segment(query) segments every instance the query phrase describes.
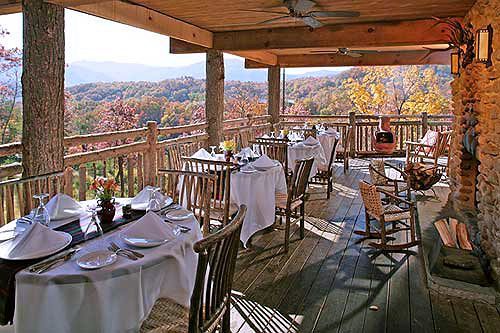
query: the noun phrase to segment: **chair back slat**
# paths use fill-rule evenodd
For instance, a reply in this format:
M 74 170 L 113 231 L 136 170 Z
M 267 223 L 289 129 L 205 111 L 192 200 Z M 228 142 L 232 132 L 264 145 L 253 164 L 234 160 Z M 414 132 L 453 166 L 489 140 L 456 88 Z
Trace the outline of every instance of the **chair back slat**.
M 383 160 L 372 160 L 370 163 L 369 167 L 369 171 L 372 184 L 379 185 L 385 185 L 387 182 L 387 176 L 385 168 L 385 164 Z
M 244 129 L 246 130 L 241 130 L 239 133 L 239 140 L 240 148 L 245 148 L 250 146 L 250 142 L 253 141 L 255 141 L 255 133 L 253 129 Z
M 190 304 L 189 333 L 208 332 L 213 332 L 221 323 L 223 327 L 222 331 L 229 330 L 229 326 L 224 328 L 224 317 L 229 316 L 230 306 L 230 299 L 237 253 L 239 247 L 241 227 L 246 213 L 246 206 L 242 205 L 235 216 L 232 221 L 219 231 L 205 238 L 194 245 L 194 249 L 199 255 L 195 284 Z M 227 319 L 225 324 L 230 323 Z
M 335 139 L 333 148 L 332 149 L 329 159 L 328 164 L 328 169 L 326 170 L 332 170 L 333 164 L 335 161 L 338 147 L 339 141 L 338 139 Z
M 374 217 L 381 217 L 383 214 L 383 207 L 381 199 L 380 194 L 377 190 L 376 186 L 368 183 L 364 181 L 359 182 L 359 187 L 363 202 L 364 203 L 366 212 L 370 215 Z
M 304 140 L 305 139 L 307 139 L 307 137 L 312 136 L 310 137 L 316 138 L 317 136 L 317 130 L 312 128 L 302 129 L 303 133 Z
M 287 174 L 288 168 L 288 140 L 274 139 L 271 140 L 258 138 L 254 141 L 251 141 L 250 144 L 257 149 L 260 154 L 266 154 L 270 158 L 279 161 L 282 165 L 286 175 Z
M 212 190 L 215 179 L 214 175 L 207 174 L 188 171 L 172 170 L 165 169 L 163 170 L 158 170 L 160 175 L 166 176 L 166 194 L 170 196 L 176 202 L 180 205 L 193 212 L 193 213 L 202 226 L 203 232 L 205 235 L 209 233 L 210 213 L 210 199 L 212 195 Z
M 310 159 L 297 160 L 295 166 L 294 170 L 288 191 L 288 205 L 295 200 L 301 198 L 305 193 L 307 186 L 314 159 L 310 157 Z

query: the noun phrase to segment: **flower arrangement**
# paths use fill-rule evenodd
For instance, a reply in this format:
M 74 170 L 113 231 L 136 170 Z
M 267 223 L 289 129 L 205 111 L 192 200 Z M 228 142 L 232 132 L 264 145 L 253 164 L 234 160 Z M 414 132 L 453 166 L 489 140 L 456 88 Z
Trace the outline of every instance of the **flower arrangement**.
M 236 147 L 236 144 L 234 140 L 227 140 L 220 143 L 220 149 L 227 152 L 228 151 L 234 151 Z
M 97 177 L 90 186 L 90 190 L 96 191 L 96 197 L 102 201 L 108 201 L 112 199 L 114 195 L 115 191 L 119 191 L 119 187 L 114 179 L 109 179 L 102 177 Z

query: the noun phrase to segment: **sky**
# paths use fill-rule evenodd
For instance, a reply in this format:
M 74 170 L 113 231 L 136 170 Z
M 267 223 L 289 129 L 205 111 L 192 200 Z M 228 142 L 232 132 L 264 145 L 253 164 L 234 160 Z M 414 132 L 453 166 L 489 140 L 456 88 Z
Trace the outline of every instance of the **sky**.
M 169 53 L 169 38 L 166 36 L 95 17 L 85 14 L 65 9 L 66 60 L 68 64 L 79 61 L 111 61 L 115 62 L 144 64 L 153 66 L 172 67 L 180 67 L 205 61 L 205 54 L 174 55 Z M 3 39 L 4 46 L 22 48 L 22 14 L 0 15 L 0 26 L 11 33 Z M 329 68 L 289 68 L 286 73 L 296 74 L 316 71 Z M 238 58 L 232 55 L 225 54 L 225 58 Z

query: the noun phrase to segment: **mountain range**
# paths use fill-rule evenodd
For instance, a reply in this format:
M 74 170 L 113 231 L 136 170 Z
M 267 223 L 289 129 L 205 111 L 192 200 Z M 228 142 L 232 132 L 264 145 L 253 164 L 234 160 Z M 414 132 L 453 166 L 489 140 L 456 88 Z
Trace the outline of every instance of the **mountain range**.
M 189 76 L 199 80 L 205 78 L 205 62 L 199 62 L 187 66 L 177 67 L 169 67 L 151 66 L 140 64 L 109 62 L 101 62 L 81 61 L 68 64 L 66 70 L 66 86 L 72 86 L 80 84 L 97 82 L 152 81 L 152 82 Z M 243 60 L 239 59 L 225 59 L 225 72 L 226 80 L 263 82 L 267 80 L 267 71 L 264 69 L 245 69 Z M 313 77 L 334 76 L 347 69 L 345 68 L 333 68 L 330 70 L 324 70 L 299 74 L 287 74 L 287 79 L 292 79 L 306 77 Z

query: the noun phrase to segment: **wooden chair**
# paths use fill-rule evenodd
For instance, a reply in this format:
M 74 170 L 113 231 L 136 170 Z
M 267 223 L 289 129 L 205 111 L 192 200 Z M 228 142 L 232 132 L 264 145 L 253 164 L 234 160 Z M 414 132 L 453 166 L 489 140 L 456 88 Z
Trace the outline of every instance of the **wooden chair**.
M 182 170 L 182 165 L 181 158 L 182 154 L 181 152 L 181 148 L 178 143 L 172 143 L 174 144 L 170 144 L 165 147 L 165 151 L 167 156 L 167 166 L 165 166 L 169 169 L 178 170 Z
M 342 160 L 344 165 L 344 174 L 349 168 L 349 160 L 351 153 L 352 155 L 351 147 L 351 143 L 354 139 L 354 130 L 352 126 L 347 126 L 347 130 L 345 135 L 341 137 L 339 144 L 339 146 L 337 149 L 337 153 L 336 157 L 340 160 Z
M 194 245 L 194 251 L 199 254 L 194 288 L 191 298 L 189 310 L 167 299 L 159 299 L 155 304 L 149 316 L 142 325 L 140 333 L 151 332 L 189 333 L 220 332 L 230 332 L 230 301 L 237 254 L 239 248 L 241 227 L 246 213 L 246 207 L 242 204 L 233 220 L 221 230 L 201 240 Z
M 380 243 L 370 242 L 369 245 L 377 249 L 388 251 L 396 251 L 410 248 L 420 243 L 416 238 L 415 221 L 415 207 L 413 203 L 396 196 L 391 193 L 377 187 L 364 181 L 360 181 L 359 186 L 365 209 L 365 230 L 355 230 L 354 232 L 359 235 L 363 235 L 365 239 L 374 238 L 380 239 Z M 387 243 L 395 239 L 387 236 L 397 232 L 406 230 L 410 230 L 410 241 L 394 244 Z M 380 194 L 381 193 L 392 198 L 394 202 L 406 204 L 408 208 L 404 209 L 394 204 L 383 205 Z M 379 230 L 373 230 L 371 220 L 376 220 L 379 225 Z M 391 223 L 391 227 L 388 228 L 387 223 Z M 409 224 L 402 223 L 405 219 Z
M 288 180 L 291 176 L 291 173 L 289 169 L 288 160 L 288 140 L 282 139 L 264 139 L 260 138 L 250 142 L 250 145 L 257 148 L 260 154 L 266 154 L 270 158 L 276 160 L 280 162 L 283 168 Z
M 449 147 L 452 133 L 452 131 L 437 132 L 429 130 L 419 142 L 405 141 L 406 149 L 406 164 L 421 162 L 428 164 L 431 164 L 435 167 L 440 166 L 439 162 L 439 158 L 447 156 L 446 153 Z M 433 141 L 432 145 L 424 142 Z M 430 137 L 435 136 L 435 141 Z
M 285 216 L 285 252 L 288 252 L 289 248 L 290 228 L 291 218 L 300 218 L 300 238 L 304 237 L 305 194 L 310 174 L 314 159 L 297 160 L 291 181 L 288 187 L 288 193 L 275 193 L 276 209 L 276 215 L 280 217 L 280 221 Z M 297 213 L 298 208 L 299 212 Z
M 317 173 L 309 180 L 309 184 L 327 185 L 327 199 L 329 199 L 333 190 L 333 164 L 336 158 L 337 149 L 338 145 L 338 141 L 336 138 L 328 163 L 327 168 L 324 170 L 318 169 Z
M 307 128 L 302 130 L 303 132 L 303 136 L 305 140 L 306 138 L 310 136 L 314 138 L 317 138 L 317 130 L 312 128 Z
M 369 167 L 369 171 L 371 179 L 371 184 L 383 189 L 397 196 L 404 192 L 407 200 L 411 200 L 411 190 L 407 183 L 406 179 L 406 174 L 401 170 L 395 166 L 382 160 L 371 160 Z M 386 171 L 386 167 L 393 169 L 401 175 L 403 179 L 392 178 L 388 177 Z
M 239 140 L 240 148 L 243 148 L 250 147 L 250 143 L 251 141 L 255 141 L 255 133 L 253 129 L 251 127 L 250 129 L 246 129 L 239 131 Z
M 233 170 L 233 165 L 231 162 L 212 160 L 208 160 L 185 157 L 182 157 L 182 162 L 186 165 L 187 170 L 199 173 L 213 174 L 215 177 L 215 181 L 213 185 L 212 192 L 210 215 L 210 219 L 221 222 L 223 226 L 227 224 L 229 217 L 237 211 L 237 206 L 230 203 L 230 192 L 231 174 Z
M 186 171 L 161 169 L 158 171 L 160 175 L 166 176 L 166 194 L 172 198 L 178 204 L 193 212 L 195 216 L 202 226 L 203 234 L 208 236 L 209 232 L 210 222 L 209 216 L 211 207 L 210 200 L 216 179 L 215 175 Z

